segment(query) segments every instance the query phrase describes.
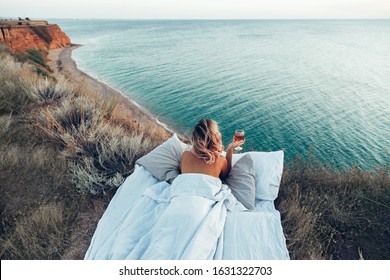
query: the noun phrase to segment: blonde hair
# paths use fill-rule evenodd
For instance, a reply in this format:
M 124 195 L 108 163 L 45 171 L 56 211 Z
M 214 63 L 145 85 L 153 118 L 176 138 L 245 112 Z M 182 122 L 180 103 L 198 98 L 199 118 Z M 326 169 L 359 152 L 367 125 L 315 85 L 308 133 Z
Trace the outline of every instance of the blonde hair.
M 204 160 L 206 164 L 213 164 L 219 157 L 224 148 L 222 144 L 221 135 L 219 131 L 217 122 L 209 119 L 201 119 L 195 127 L 193 132 L 191 141 L 192 147 L 192 153 L 197 157 Z

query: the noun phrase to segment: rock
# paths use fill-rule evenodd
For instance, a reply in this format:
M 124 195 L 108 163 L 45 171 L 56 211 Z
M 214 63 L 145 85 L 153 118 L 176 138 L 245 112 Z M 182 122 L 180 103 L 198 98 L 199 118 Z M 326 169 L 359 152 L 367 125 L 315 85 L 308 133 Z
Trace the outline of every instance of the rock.
M 51 49 L 62 48 L 71 45 L 70 39 L 60 28 L 57 24 L 53 24 L 39 25 L 33 24 L 35 25 L 24 25 L 20 26 L 16 25 L 7 25 L 0 26 L 0 43 L 8 45 L 11 50 L 15 52 L 24 52 L 28 49 L 32 49 L 41 50 L 47 51 Z

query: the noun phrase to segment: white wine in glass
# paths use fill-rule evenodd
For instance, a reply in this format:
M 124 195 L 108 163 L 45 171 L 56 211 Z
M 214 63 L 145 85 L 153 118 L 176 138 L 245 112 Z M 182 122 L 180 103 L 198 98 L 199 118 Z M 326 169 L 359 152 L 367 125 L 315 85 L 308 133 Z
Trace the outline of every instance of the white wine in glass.
M 239 129 L 235 131 L 234 137 L 234 141 L 237 142 L 245 140 L 245 134 L 244 130 L 240 129 Z M 241 151 L 243 148 L 239 146 L 234 149 L 237 151 Z

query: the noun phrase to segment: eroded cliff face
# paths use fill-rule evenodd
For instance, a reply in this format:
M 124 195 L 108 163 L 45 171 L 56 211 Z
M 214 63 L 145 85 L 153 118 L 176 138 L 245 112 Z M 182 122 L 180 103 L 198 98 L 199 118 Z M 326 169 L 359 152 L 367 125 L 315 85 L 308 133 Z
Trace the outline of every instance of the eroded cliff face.
M 60 48 L 68 46 L 71 44 L 70 38 L 61 30 L 57 24 L 47 24 L 49 25 L 13 26 L 0 26 L 0 43 L 8 45 L 11 50 L 18 52 L 23 52 L 29 49 L 43 50 L 47 51 L 51 49 Z

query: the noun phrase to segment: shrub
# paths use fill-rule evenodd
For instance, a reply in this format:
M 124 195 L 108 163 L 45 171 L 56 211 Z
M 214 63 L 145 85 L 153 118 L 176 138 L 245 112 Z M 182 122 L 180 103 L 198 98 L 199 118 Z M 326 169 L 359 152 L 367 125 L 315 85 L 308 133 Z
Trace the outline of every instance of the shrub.
M 56 102 L 60 101 L 65 97 L 71 98 L 74 94 L 74 89 L 64 78 L 60 78 L 56 81 L 48 78 L 43 78 L 45 79 L 40 79 L 35 83 L 31 85 L 30 90 L 30 94 L 34 101 L 40 105 L 47 103 Z
M 8 114 L 12 113 L 17 114 L 24 112 L 27 106 L 31 101 L 31 97 L 29 94 L 29 89 L 32 83 L 35 83 L 37 78 L 32 72 L 32 67 L 25 63 L 16 62 L 12 57 L 6 54 L 1 54 L 0 57 L 1 62 L 0 65 L 0 114 Z
M 35 124 L 43 134 L 43 138 L 49 139 L 62 148 L 62 153 L 69 161 L 69 170 L 76 188 L 80 193 L 103 194 L 119 186 L 133 170 L 136 159 L 152 148 L 151 142 L 147 140 L 142 130 L 135 129 L 130 131 L 110 121 L 110 114 L 112 106 L 103 102 L 95 102 L 80 96 L 70 100 L 66 98 L 58 107 L 51 109 L 42 109 Z
M 48 67 L 47 66 L 45 62 L 45 59 L 40 51 L 33 49 L 28 49 L 27 52 L 28 58 L 35 62 L 36 63 L 44 67 Z
M 27 106 L 32 103 L 40 105 L 47 103 L 58 101 L 64 97 L 65 95 L 71 97 L 74 90 L 72 86 L 66 82 L 65 78 L 59 78 L 59 80 L 55 81 L 51 78 L 43 78 L 33 72 L 35 67 L 21 60 L 29 61 L 22 56 L 18 56 L 19 63 L 6 51 L 2 52 L 0 51 L 0 58 L 2 62 L 0 65 L 0 114 L 20 114 L 26 112 Z

